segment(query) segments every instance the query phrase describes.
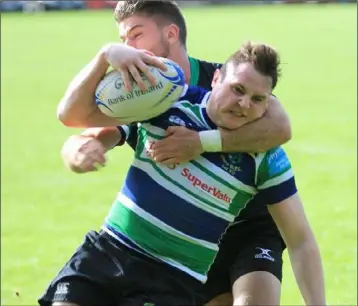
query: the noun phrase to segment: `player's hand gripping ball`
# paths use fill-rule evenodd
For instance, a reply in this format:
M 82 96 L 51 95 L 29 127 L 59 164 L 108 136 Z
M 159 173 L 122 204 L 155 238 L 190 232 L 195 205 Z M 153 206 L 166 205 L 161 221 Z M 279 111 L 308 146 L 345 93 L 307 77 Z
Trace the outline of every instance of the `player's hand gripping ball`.
M 163 71 L 153 66 L 149 66 L 149 70 L 157 82 L 154 86 L 143 74 L 142 79 L 146 86 L 146 90 L 140 89 L 137 83 L 133 81 L 130 92 L 124 87 L 123 76 L 121 72 L 114 70 L 108 73 L 99 84 L 96 90 L 96 103 L 101 111 L 108 116 L 117 119 L 122 123 L 128 123 L 144 121 L 157 116 L 168 110 L 173 103 L 177 101 L 184 89 L 185 84 L 184 71 L 175 63 L 168 59 L 160 58 L 167 67 L 167 71 Z

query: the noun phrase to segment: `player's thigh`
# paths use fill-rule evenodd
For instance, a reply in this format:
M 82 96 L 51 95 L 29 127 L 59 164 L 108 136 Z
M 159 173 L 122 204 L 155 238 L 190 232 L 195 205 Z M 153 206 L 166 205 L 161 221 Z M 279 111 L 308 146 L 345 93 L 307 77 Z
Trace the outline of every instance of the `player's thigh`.
M 279 234 L 272 233 L 268 235 L 263 232 L 250 236 L 252 243 L 247 243 L 238 255 L 234 264 L 230 269 L 230 274 L 233 291 L 234 305 L 278 305 L 280 298 L 283 260 L 282 257 L 285 246 L 281 237 Z
M 235 306 L 244 305 L 279 305 L 280 301 L 281 285 L 280 281 L 272 274 L 268 272 L 264 271 L 255 271 L 242 276 L 234 282 L 233 287 L 233 297 Z
M 90 231 L 85 237 L 83 242 L 73 255 L 67 262 L 58 274 L 52 281 L 41 298 L 38 301 L 41 306 L 49 306 L 55 303 L 61 304 L 65 303 L 83 306 L 99 305 L 104 306 L 115 304 L 116 298 L 115 293 L 111 291 L 109 280 L 116 279 L 119 274 L 124 270 L 120 263 L 127 261 L 122 251 L 113 248 L 102 235 L 94 231 Z M 117 287 L 118 295 L 120 295 L 122 288 Z M 107 254 L 114 254 L 115 260 Z
M 232 306 L 233 304 L 233 297 L 231 293 L 223 293 L 225 294 L 221 294 L 215 297 L 203 306 Z

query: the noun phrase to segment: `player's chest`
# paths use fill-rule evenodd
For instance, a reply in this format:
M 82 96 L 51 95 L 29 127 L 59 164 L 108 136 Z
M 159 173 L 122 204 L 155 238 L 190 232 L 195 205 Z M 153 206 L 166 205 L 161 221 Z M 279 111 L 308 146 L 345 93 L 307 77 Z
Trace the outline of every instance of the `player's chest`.
M 245 202 L 257 192 L 254 186 L 255 176 L 255 165 L 253 160 L 249 155 L 243 154 L 205 154 L 186 164 L 174 165 L 167 166 L 162 164 L 154 163 L 151 158 L 151 153 L 154 143 L 162 138 L 164 130 L 150 125 L 143 125 L 139 130 L 139 139 L 136 154 L 136 158 L 147 163 L 152 165 L 153 171 L 160 173 L 161 177 L 166 178 L 165 182 L 171 190 L 174 186 L 189 196 L 209 205 L 221 207 L 226 210 L 230 210 L 231 204 L 239 199 L 239 202 Z

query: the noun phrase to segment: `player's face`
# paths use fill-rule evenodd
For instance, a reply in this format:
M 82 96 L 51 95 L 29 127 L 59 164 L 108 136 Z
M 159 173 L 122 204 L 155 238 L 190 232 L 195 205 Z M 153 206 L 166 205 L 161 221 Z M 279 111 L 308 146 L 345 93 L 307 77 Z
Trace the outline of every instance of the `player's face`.
M 233 64 L 229 64 L 226 72 L 226 76 L 222 76 L 219 70 L 215 73 L 213 81 L 213 90 L 208 105 L 208 114 L 215 124 L 226 129 L 236 129 L 263 116 L 267 108 L 267 102 L 272 90 L 272 79 L 257 72 L 252 64 L 248 63 L 242 63 L 235 67 Z
M 166 37 L 166 31 L 165 27 L 159 27 L 153 18 L 148 17 L 139 15 L 134 15 L 127 18 L 118 24 L 119 30 L 120 38 L 124 44 L 131 46 L 138 49 L 144 49 L 152 52 L 157 56 L 164 57 L 168 57 L 170 54 L 170 45 L 168 40 Z

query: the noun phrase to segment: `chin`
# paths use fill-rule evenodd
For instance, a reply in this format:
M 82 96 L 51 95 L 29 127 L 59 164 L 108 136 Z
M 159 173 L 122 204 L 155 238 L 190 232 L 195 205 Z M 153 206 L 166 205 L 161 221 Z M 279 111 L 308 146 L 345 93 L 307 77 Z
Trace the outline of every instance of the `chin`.
M 239 128 L 248 123 L 249 122 L 245 119 L 247 118 L 235 118 L 237 119 L 224 120 L 223 119 L 221 123 L 220 121 L 220 127 L 224 128 L 225 129 L 231 130 L 235 130 Z

